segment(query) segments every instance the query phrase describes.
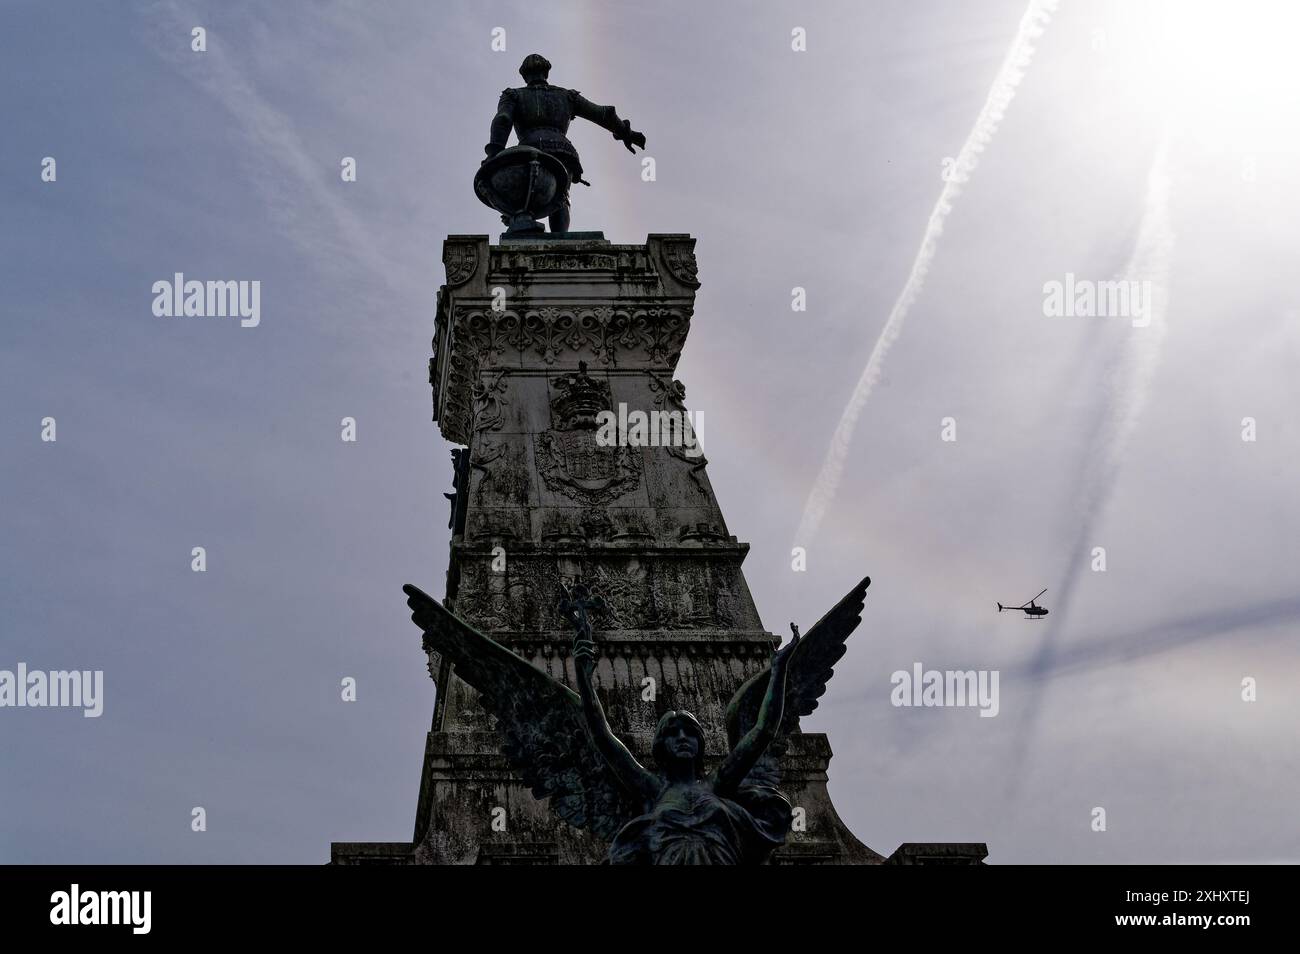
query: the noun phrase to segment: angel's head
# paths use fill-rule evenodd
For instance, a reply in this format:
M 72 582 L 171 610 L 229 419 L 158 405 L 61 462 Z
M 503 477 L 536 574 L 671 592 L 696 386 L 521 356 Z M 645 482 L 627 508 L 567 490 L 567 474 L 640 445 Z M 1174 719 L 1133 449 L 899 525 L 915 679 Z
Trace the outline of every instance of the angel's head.
M 655 763 L 661 770 L 669 771 L 675 766 L 682 766 L 684 762 L 692 767 L 695 778 L 704 776 L 704 734 L 701 725 L 692 713 L 682 710 L 668 710 L 661 718 L 656 729 L 652 747 L 652 753 Z

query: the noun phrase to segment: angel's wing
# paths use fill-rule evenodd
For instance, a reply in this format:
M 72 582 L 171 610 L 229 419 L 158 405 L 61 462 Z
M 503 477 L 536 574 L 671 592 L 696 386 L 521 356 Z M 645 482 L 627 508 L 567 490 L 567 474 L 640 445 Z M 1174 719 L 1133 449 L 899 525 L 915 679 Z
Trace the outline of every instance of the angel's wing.
M 538 799 L 548 799 L 552 810 L 568 823 L 609 840 L 638 812 L 637 801 L 624 789 L 590 741 L 586 731 L 579 696 L 497 642 L 478 632 L 415 586 L 404 585 L 414 622 L 424 631 L 426 644 L 452 659 L 456 674 L 479 693 L 484 707 L 494 717 L 503 740 L 502 751 Z
M 750 779 L 775 784 L 776 759 L 784 749 L 782 739 L 798 729 L 800 718 L 814 711 L 833 673 L 834 664 L 846 653 L 845 642 L 860 622 L 870 578 L 865 578 L 807 632 L 803 634 L 788 664 L 785 700 L 782 722 L 776 741 L 769 750 L 770 756 L 761 759 L 750 773 Z M 756 724 L 760 707 L 766 693 L 771 671 L 769 666 L 748 679 L 736 692 L 727 708 L 726 721 L 729 745 L 733 750 L 738 742 Z

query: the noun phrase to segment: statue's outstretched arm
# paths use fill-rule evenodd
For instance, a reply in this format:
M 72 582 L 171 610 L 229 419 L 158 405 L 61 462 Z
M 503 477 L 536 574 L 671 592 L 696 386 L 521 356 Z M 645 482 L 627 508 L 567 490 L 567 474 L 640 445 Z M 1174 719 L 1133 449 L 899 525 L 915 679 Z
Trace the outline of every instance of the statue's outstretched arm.
M 773 655 L 767 689 L 762 702 L 757 719 L 752 729 L 742 737 L 718 769 L 715 786 L 718 794 L 727 795 L 735 792 L 775 738 L 783 719 L 789 658 L 800 641 L 799 629 L 792 624 L 792 639 Z
M 586 119 L 610 131 L 616 140 L 621 141 L 630 152 L 635 152 L 634 145 L 645 149 L 646 139 L 643 134 L 632 129 L 629 121 L 620 119 L 614 106 L 604 106 L 593 103 L 576 91 L 570 90 L 569 94 L 571 106 L 575 116 Z
M 595 693 L 592 677 L 595 659 L 595 644 L 587 640 L 579 640 L 575 643 L 574 656 L 578 686 L 584 714 L 584 720 L 589 738 L 624 787 L 631 793 L 652 802 L 659 794 L 659 778 L 643 767 L 626 747 L 613 733 L 609 726 L 603 709 Z

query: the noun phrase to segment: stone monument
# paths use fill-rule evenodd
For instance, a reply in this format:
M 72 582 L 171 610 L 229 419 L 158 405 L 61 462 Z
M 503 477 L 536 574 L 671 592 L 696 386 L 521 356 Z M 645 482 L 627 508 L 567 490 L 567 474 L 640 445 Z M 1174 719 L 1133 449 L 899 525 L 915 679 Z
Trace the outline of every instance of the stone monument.
M 800 732 L 799 719 L 813 710 L 862 612 L 866 579 L 801 638 L 796 630 L 784 649 L 760 620 L 741 568 L 749 547 L 730 532 L 715 498 L 696 425 L 674 373 L 692 321 L 699 279 L 692 236 L 651 233 L 644 244 L 615 244 L 592 232 L 540 234 L 527 223 L 552 210 L 566 167 L 547 152 L 491 167 L 507 150 L 491 150 L 477 180 L 511 229 L 494 245 L 487 235 L 450 235 L 442 248 L 446 279 L 438 294 L 431 376 L 434 420 L 454 449 L 450 555 L 443 606 L 407 587 L 437 693 L 427 738 L 413 839 L 402 843 L 334 843 L 330 859 L 337 864 L 534 864 L 668 861 L 879 864 L 887 859 L 858 841 L 838 817 L 826 789 L 831 747 L 823 734 Z M 979 863 L 987 852 L 982 844 L 903 845 L 890 863 Z M 679 838 L 645 811 L 650 804 L 691 830 Z M 611 118 L 616 138 L 645 139 Z M 679 782 L 686 794 L 666 805 L 664 792 Z M 533 202 L 540 176 L 557 176 Z

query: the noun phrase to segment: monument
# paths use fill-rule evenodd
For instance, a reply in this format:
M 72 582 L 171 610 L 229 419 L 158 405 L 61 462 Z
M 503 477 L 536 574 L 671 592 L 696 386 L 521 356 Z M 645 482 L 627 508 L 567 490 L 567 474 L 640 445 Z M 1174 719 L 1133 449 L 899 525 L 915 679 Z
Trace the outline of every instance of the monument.
M 982 844 L 904 845 L 888 859 L 859 842 L 837 816 L 826 788 L 831 750 L 825 735 L 801 732 L 800 719 L 814 709 L 861 616 L 869 581 L 865 579 L 803 636 L 795 625 L 784 648 L 760 621 L 741 569 L 749 546 L 730 533 L 715 497 L 683 385 L 672 377 L 691 325 L 699 279 L 692 236 L 651 233 L 644 244 L 612 244 L 599 233 L 568 232 L 567 185 L 582 172 L 564 134 L 574 93 L 545 84 L 549 63 L 534 54 L 523 63 L 528 89 L 504 93 L 475 189 L 508 226 L 496 245 L 485 235 L 450 235 L 442 248 L 447 282 L 439 289 L 430 373 L 434 419 L 453 450 L 449 566 L 442 605 L 412 585 L 405 588 L 437 691 L 411 842 L 334 844 L 330 859 L 337 864 L 768 863 L 979 863 L 987 852 Z M 646 141 L 610 108 L 586 105 L 572 112 L 599 121 L 630 148 Z M 531 151 L 507 155 L 505 116 Z M 537 219 L 549 215 L 552 231 L 544 233 Z

